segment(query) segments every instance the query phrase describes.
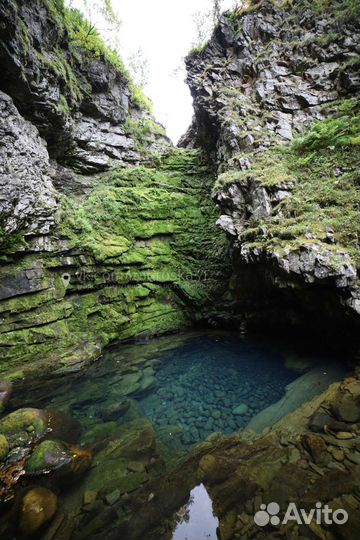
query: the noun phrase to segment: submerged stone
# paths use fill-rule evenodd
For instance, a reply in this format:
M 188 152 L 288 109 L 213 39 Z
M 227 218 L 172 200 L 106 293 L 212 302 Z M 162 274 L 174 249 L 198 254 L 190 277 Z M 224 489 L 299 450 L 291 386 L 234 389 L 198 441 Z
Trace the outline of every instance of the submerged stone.
M 27 537 L 32 535 L 38 531 L 48 522 L 53 518 L 57 510 L 58 502 L 57 497 L 51 490 L 41 487 L 36 487 L 27 492 L 23 498 L 21 503 L 19 517 L 19 528 L 22 534 Z
M 39 444 L 34 450 L 26 465 L 26 472 L 30 475 L 37 475 L 46 474 L 72 462 L 72 455 L 68 448 L 60 441 L 48 440 Z
M 67 414 L 59 410 L 53 408 L 49 408 L 44 410 L 44 414 L 47 419 L 47 424 L 48 430 L 52 438 L 58 439 L 64 441 L 68 443 L 76 443 L 78 440 L 81 433 L 81 424 L 78 420 Z
M 34 450 L 26 465 L 26 473 L 31 476 L 36 476 L 46 474 L 57 471 L 57 478 L 63 478 L 67 477 L 71 478 L 80 475 L 90 467 L 92 460 L 92 454 L 88 450 L 81 448 L 66 445 L 60 441 L 51 440 L 47 440 L 40 443 Z
M 244 403 L 240 404 L 240 405 L 233 409 L 233 414 L 238 415 L 245 415 L 248 411 L 248 405 L 247 405 Z

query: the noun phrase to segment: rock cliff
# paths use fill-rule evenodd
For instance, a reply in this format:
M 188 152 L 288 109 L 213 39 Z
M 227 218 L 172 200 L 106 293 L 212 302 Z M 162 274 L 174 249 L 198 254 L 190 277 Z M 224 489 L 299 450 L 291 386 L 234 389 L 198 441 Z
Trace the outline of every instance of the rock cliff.
M 298 2 L 261 1 L 241 10 L 224 14 L 207 45 L 202 50 L 194 50 L 187 58 L 187 80 L 193 96 L 195 113 L 193 124 L 181 142 L 181 146 L 206 148 L 219 169 L 212 196 L 222 212 L 217 224 L 232 238 L 234 266 L 232 291 L 239 315 L 247 320 L 268 325 L 283 323 L 319 327 L 358 325 L 360 309 L 359 268 L 359 186 L 356 151 L 359 144 L 357 117 L 359 113 L 359 71 L 360 53 L 358 6 L 351 1 L 313 2 L 302 0 Z
M 215 176 L 199 151 L 173 149 L 163 129 L 152 117 L 147 100 L 131 81 L 118 56 L 106 47 L 97 35 L 84 38 L 83 30 L 87 23 L 78 12 L 66 9 L 61 1 L 45 0 L 29 3 L 22 0 L 3 0 L 0 7 L 0 60 L 4 76 L 0 84 L 1 132 L 0 207 L 0 301 L 1 323 L 0 330 L 1 370 L 21 377 L 27 369 L 38 369 L 40 364 L 70 370 L 79 369 L 83 362 L 99 356 L 103 346 L 112 341 L 177 330 L 202 317 L 208 317 L 226 284 L 229 269 L 226 263 L 227 239 L 215 226 L 217 216 L 210 195 Z

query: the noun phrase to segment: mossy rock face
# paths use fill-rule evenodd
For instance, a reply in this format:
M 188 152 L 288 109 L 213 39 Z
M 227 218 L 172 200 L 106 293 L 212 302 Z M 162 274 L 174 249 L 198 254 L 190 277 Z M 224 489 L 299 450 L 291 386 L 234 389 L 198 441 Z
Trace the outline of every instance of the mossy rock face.
M 9 450 L 9 444 L 5 435 L 1 434 L 0 435 L 0 461 L 2 461 L 7 457 Z
M 92 360 L 109 343 L 115 340 L 121 341 L 140 336 L 151 336 L 178 331 L 192 324 L 193 320 L 208 318 L 226 290 L 228 245 L 225 234 L 216 227 L 217 212 L 211 199 L 211 191 L 214 181 L 214 172 L 200 152 L 174 149 L 159 159 L 158 168 L 141 166 L 128 169 L 118 168 L 95 179 L 91 190 L 81 199 L 63 195 L 56 219 L 57 235 L 65 245 L 72 262 L 66 281 L 62 280 L 64 259 L 53 252 L 49 255 L 41 253 L 36 259 L 26 254 L 19 264 L 29 269 L 40 257 L 47 290 L 34 293 L 26 301 L 21 295 L 0 303 L 0 310 L 10 314 L 6 319 L 6 333 L 0 334 L 0 349 L 5 350 L 0 365 L 0 370 L 15 371 L 16 376 L 26 376 L 27 370 L 33 369 L 40 356 L 47 370 L 55 365 L 59 374 L 81 369 L 86 359 Z M 130 381 L 130 385 L 126 384 L 128 396 L 141 390 L 140 381 Z
M 4 417 L 0 422 L 0 434 L 5 435 L 7 438 L 11 447 L 18 445 L 24 446 L 46 435 L 47 431 L 47 420 L 46 416 L 42 410 L 33 408 L 24 408 L 13 412 Z

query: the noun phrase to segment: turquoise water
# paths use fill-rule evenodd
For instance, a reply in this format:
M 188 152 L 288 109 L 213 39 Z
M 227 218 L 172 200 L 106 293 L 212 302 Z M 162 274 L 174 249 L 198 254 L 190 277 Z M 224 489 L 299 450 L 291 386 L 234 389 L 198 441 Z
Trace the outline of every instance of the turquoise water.
M 85 372 L 37 382 L 32 381 L 28 389 L 24 388 L 19 394 L 19 403 L 13 406 L 51 407 L 66 411 L 80 420 L 83 427 L 84 445 L 104 437 L 117 435 L 117 428 L 137 417 L 147 417 L 161 436 L 171 442 L 172 437 L 181 446 L 188 447 L 202 440 L 214 432 L 229 434 L 244 428 L 252 417 L 284 395 L 286 385 L 297 377 L 296 373 L 286 368 L 281 354 L 268 347 L 245 341 L 230 334 L 214 335 L 201 335 L 169 337 L 141 344 L 121 345 L 110 349 L 101 360 L 90 366 Z M 98 432 L 92 435 L 95 428 Z
M 164 355 L 160 369 L 156 372 L 157 388 L 140 401 L 145 413 L 152 421 L 157 428 L 176 426 L 182 429 L 182 440 L 185 445 L 191 445 L 205 438 L 213 432 L 221 432 L 229 434 L 245 427 L 251 418 L 259 412 L 282 397 L 286 385 L 299 376 L 285 367 L 282 357 L 270 349 L 250 344 L 236 338 L 214 337 L 204 337 L 190 342 L 183 346 Z

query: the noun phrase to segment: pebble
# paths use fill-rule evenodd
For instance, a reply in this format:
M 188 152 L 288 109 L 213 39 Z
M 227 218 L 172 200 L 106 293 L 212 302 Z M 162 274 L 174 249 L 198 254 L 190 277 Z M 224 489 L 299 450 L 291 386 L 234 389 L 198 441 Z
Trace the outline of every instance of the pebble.
M 337 432 L 335 436 L 336 436 L 337 439 L 342 440 L 346 440 L 351 439 L 353 438 L 352 433 L 348 432 Z
M 83 500 L 83 504 L 86 505 L 94 503 L 97 497 L 97 492 L 92 490 L 86 490 L 84 493 Z

